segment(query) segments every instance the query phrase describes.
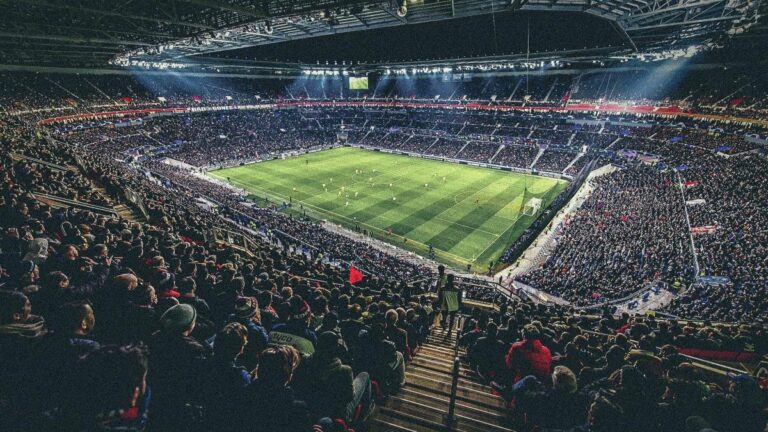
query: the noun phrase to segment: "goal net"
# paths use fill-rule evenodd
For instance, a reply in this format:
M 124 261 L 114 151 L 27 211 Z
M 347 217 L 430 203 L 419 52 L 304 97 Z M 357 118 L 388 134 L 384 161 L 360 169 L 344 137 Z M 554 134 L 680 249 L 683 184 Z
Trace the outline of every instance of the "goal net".
M 523 214 L 527 216 L 533 216 L 537 214 L 541 208 L 542 200 L 538 198 L 530 198 L 524 206 L 523 210 Z

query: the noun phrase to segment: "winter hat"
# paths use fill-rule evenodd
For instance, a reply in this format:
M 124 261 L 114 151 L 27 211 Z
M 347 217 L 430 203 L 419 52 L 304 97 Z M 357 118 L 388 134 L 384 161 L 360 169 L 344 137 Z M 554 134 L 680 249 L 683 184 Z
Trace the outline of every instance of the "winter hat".
M 257 313 L 258 309 L 258 302 L 256 298 L 252 297 L 241 297 L 236 300 L 234 315 L 237 319 L 250 319 Z
M 196 311 L 194 307 L 188 304 L 179 304 L 170 308 L 161 316 L 160 321 L 161 327 L 165 330 L 173 332 L 181 332 L 193 325 L 196 319 Z

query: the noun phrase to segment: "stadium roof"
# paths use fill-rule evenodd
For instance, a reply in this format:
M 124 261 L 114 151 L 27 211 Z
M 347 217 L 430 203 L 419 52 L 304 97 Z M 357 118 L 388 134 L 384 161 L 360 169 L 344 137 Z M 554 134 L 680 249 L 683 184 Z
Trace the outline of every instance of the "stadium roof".
M 371 1 L 351 0 L 175 0 L 124 0 L 107 2 L 99 0 L 3 0 L 0 6 L 0 63 L 12 64 L 101 65 L 112 59 L 117 65 L 196 62 L 210 58 L 224 59 L 230 56 L 223 52 L 356 32 L 486 16 L 491 18 L 520 11 L 556 13 L 565 12 L 584 14 L 603 20 L 612 27 L 622 43 L 615 51 L 642 53 L 658 51 L 673 46 L 717 44 L 731 36 L 743 33 L 758 22 L 762 0 L 394 0 Z

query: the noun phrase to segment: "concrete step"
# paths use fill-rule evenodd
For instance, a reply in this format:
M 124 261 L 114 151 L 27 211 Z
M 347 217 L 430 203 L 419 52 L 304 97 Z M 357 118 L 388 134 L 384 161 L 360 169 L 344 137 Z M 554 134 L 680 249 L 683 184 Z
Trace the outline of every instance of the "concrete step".
M 451 381 L 450 376 L 428 376 L 420 374 L 416 374 L 406 371 L 407 385 L 425 391 L 429 391 L 449 396 L 451 392 Z M 490 408 L 501 409 L 505 408 L 505 403 L 503 399 L 495 395 L 484 389 L 464 385 L 460 378 L 457 390 L 457 397 L 467 401 L 472 401 Z
M 474 401 L 465 401 L 457 399 L 456 406 L 456 411 L 466 416 L 473 416 L 481 419 L 485 418 L 492 422 L 503 422 L 506 417 L 505 413 L 501 412 L 495 407 L 490 407 L 485 405 L 479 404 Z M 424 391 L 418 388 L 406 386 L 399 391 L 397 396 L 403 399 L 419 401 L 434 407 L 441 408 L 447 407 L 450 399 L 450 395 L 434 392 Z
M 387 408 L 397 411 L 402 417 L 409 416 L 416 417 L 434 424 L 442 424 L 447 411 L 445 406 L 437 407 L 425 400 L 420 399 L 416 401 L 393 396 L 387 404 Z M 507 432 L 509 429 L 498 424 L 498 418 L 479 418 L 475 416 L 467 416 L 461 413 L 455 412 L 457 420 L 456 430 L 470 432 Z
M 444 379 L 450 382 L 451 375 L 430 369 L 424 367 L 420 365 L 413 364 L 406 372 L 406 375 L 410 374 L 416 377 L 421 377 L 436 380 L 440 380 Z M 458 383 L 459 387 L 463 387 L 483 392 L 490 394 L 492 390 L 490 387 L 473 380 L 474 377 L 471 378 L 463 377 L 461 371 L 460 372 Z
M 383 406 L 379 406 L 369 422 L 369 432 L 449 432 L 444 419 L 450 405 L 452 375 L 454 360 L 457 355 L 462 358 L 464 350 L 455 351 L 456 341 L 455 333 L 449 338 L 443 337 L 448 333 L 438 328 L 416 352 L 414 357 L 406 368 L 406 384 L 399 392 L 389 397 Z M 449 431 L 468 432 L 513 432 L 507 425 L 506 405 L 503 399 L 493 394 L 490 387 L 480 382 L 477 376 L 463 360 L 460 365 L 458 382 L 456 390 L 455 417 L 455 426 Z

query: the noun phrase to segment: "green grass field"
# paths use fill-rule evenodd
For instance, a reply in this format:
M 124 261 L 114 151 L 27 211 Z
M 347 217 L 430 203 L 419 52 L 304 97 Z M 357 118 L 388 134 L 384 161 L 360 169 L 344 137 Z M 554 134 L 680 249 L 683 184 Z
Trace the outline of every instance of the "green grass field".
M 428 254 L 428 244 L 434 247 L 437 261 L 464 270 L 471 262 L 474 270 L 485 271 L 490 261 L 495 261 L 509 244 L 532 223 L 533 217 L 521 215 L 523 201 L 535 197 L 542 198 L 544 209 L 566 185 L 565 181 L 548 178 L 353 148 L 338 148 L 282 160 L 270 161 L 208 172 L 213 176 L 249 191 L 257 198 L 280 202 L 292 200 L 292 210 L 299 212 L 302 205 L 309 216 L 334 222 L 352 228 L 357 224 L 378 238 L 424 256 Z

